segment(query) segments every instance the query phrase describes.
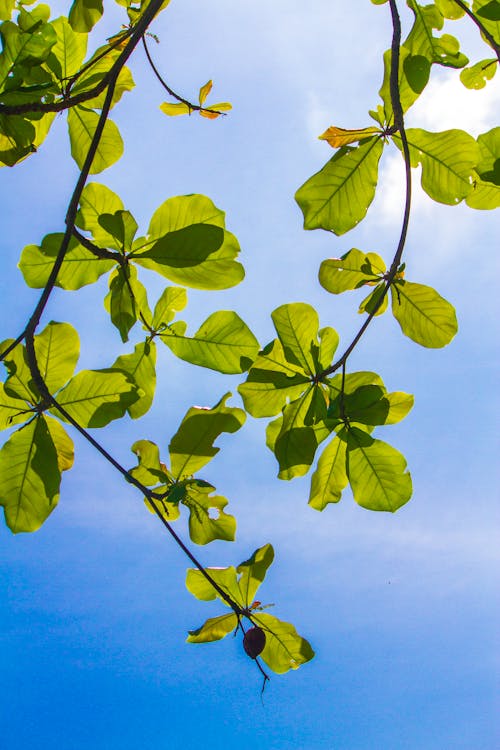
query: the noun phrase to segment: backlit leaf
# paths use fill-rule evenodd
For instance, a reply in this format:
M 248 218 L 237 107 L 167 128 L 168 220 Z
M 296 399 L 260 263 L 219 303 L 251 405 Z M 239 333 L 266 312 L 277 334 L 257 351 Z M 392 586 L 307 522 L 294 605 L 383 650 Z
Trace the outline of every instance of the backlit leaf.
M 187 303 L 187 293 L 185 288 L 181 287 L 166 287 L 155 306 L 152 322 L 152 326 L 156 331 L 163 325 L 168 325 L 175 318 L 176 314 L 184 309 Z
M 187 493 L 183 503 L 190 510 L 189 523 L 189 532 L 191 540 L 197 544 L 204 545 L 216 539 L 228 541 L 234 541 L 237 522 L 233 516 L 225 513 L 224 509 L 228 502 L 226 498 L 210 494 L 214 487 L 197 487 L 195 482 L 187 486 Z
M 4 508 L 6 523 L 13 533 L 36 531 L 40 527 L 58 503 L 61 474 L 58 465 L 57 453 L 44 417 L 39 416 L 13 434 L 0 451 L 0 473 L 2 480 L 0 487 L 0 503 Z
M 68 384 L 57 394 L 57 402 L 83 427 L 104 427 L 111 421 L 123 417 L 128 408 L 139 398 L 136 387 L 125 373 L 111 370 L 84 370 L 76 374 Z M 55 406 L 50 411 L 62 420 L 67 421 L 59 412 Z
M 77 105 L 69 109 L 68 116 L 68 124 L 72 155 L 79 168 L 82 169 L 98 124 L 99 116 L 92 110 L 81 105 Z M 123 142 L 118 129 L 114 122 L 107 118 L 89 174 L 95 174 L 101 172 L 116 162 L 123 155 Z
M 363 219 L 374 197 L 378 174 L 378 164 L 383 148 L 383 140 L 377 136 L 368 139 L 357 147 L 346 146 L 341 148 L 323 168 L 306 182 L 297 192 L 295 197 L 304 215 L 304 229 L 321 228 L 341 235 L 353 228 Z
M 421 55 L 427 57 L 431 63 L 436 63 L 455 68 L 460 68 L 467 64 L 468 60 L 459 50 L 459 43 L 456 38 L 448 34 L 444 34 L 440 37 L 434 36 L 433 31 L 443 29 L 443 16 L 439 9 L 433 4 L 424 6 L 415 0 L 407 0 L 407 4 L 412 10 L 415 17 L 413 26 L 407 38 L 403 44 L 414 55 Z
M 249 559 L 239 564 L 237 568 L 237 573 L 241 574 L 238 582 L 241 593 L 242 599 L 246 607 L 250 607 L 255 598 L 255 594 L 266 576 L 267 571 L 274 559 L 274 551 L 271 544 L 267 544 L 256 550 Z
M 298 634 L 294 626 L 266 613 L 259 613 L 252 616 L 258 626 L 265 630 L 266 644 L 260 656 L 265 663 L 276 673 L 281 674 L 293 669 L 297 669 L 303 664 L 311 660 L 314 656 L 314 652 L 308 642 Z
M 370 510 L 394 512 L 411 498 L 412 491 L 411 475 L 406 471 L 406 461 L 403 455 L 393 447 L 382 441 L 374 439 L 362 430 L 353 427 L 348 430 L 347 441 L 347 473 L 355 501 L 361 506 Z
M 113 364 L 111 369 L 122 370 L 129 375 L 136 384 L 142 393 L 139 398 L 128 406 L 127 410 L 129 414 L 133 419 L 137 419 L 149 411 L 154 397 L 156 385 L 156 346 L 154 341 L 147 340 L 136 345 L 132 353 L 119 356 Z
M 209 316 L 193 337 L 177 334 L 171 329 L 166 330 L 161 334 L 161 339 L 173 352 L 177 356 L 186 361 L 224 373 L 241 373 L 248 369 L 257 355 L 259 349 L 259 345 L 255 337 L 247 326 L 236 313 L 229 311 L 218 311 Z
M 498 62 L 496 58 L 490 58 L 482 60 L 475 64 L 462 70 L 460 74 L 460 79 L 464 86 L 469 89 L 478 90 L 484 88 L 486 85 L 487 81 L 492 79 L 496 73 Z
M 51 321 L 41 333 L 35 336 L 34 342 L 37 361 L 40 372 L 50 393 L 54 393 L 66 383 L 71 377 L 78 361 L 80 347 L 78 333 L 70 324 Z
M 109 292 L 104 301 L 105 308 L 110 314 L 112 322 L 119 331 L 123 342 L 128 341 L 128 333 L 142 314 L 147 319 L 151 319 L 147 298 L 146 289 L 138 279 L 136 269 L 129 264 L 125 266 L 119 266 L 111 275 L 109 281 Z
M 379 281 L 380 274 L 385 272 L 386 268 L 383 259 L 374 253 L 366 253 L 354 248 L 339 258 L 332 258 L 322 261 L 319 272 L 319 282 L 330 293 L 337 294 L 358 288 L 368 283 Z
M 373 136 L 381 131 L 377 128 L 373 127 L 368 127 L 361 129 L 346 129 L 335 126 L 330 126 L 323 134 L 319 136 L 319 139 L 327 141 L 329 145 L 336 149 L 362 140 L 365 138 Z
M 398 281 L 391 287 L 392 305 L 392 312 L 400 325 L 403 333 L 417 343 L 429 348 L 440 348 L 450 343 L 458 331 L 458 326 L 454 307 L 442 297 L 433 288 L 423 285 L 405 281 Z
M 315 372 L 315 363 L 313 351 L 313 347 L 316 343 L 319 325 L 319 319 L 316 310 L 309 305 L 302 303 L 291 303 L 280 306 L 272 312 L 272 319 L 282 345 L 287 361 L 299 367 L 306 373 L 312 376 Z
M 216 641 L 222 639 L 229 633 L 233 632 L 236 628 L 238 624 L 238 617 L 233 613 L 229 613 L 214 618 L 210 618 L 199 628 L 189 632 L 189 637 L 185 640 L 190 643 L 203 643 Z
M 165 114 L 169 116 L 174 116 L 187 114 L 190 115 L 193 110 L 187 103 L 181 102 L 175 103 L 167 102 L 163 102 L 160 106 L 161 111 Z
M 103 13 L 103 4 L 102 0 L 74 0 L 69 13 L 69 21 L 73 29 L 78 32 L 83 33 L 89 32 L 100 19 Z
M 169 448 L 171 463 L 171 471 L 177 481 L 193 474 L 208 463 L 218 453 L 219 449 L 212 444 L 223 432 L 233 433 L 240 429 L 246 418 L 245 412 L 240 409 L 226 406 L 226 402 L 231 394 L 227 393 L 213 408 L 191 407 L 187 412 L 179 428 L 170 443 Z
M 332 441 L 328 444 L 320 456 L 316 470 L 312 476 L 309 498 L 309 505 L 317 510 L 322 511 L 328 503 L 335 503 L 339 501 L 343 490 L 348 485 L 348 478 L 346 472 L 346 442 L 335 436 Z

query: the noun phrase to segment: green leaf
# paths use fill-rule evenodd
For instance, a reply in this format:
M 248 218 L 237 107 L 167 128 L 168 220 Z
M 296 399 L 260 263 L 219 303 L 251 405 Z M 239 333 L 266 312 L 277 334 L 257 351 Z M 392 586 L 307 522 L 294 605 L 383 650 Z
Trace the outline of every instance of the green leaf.
M 416 53 L 412 54 L 410 50 L 401 45 L 400 50 L 398 81 L 400 102 L 404 113 L 411 107 L 418 98 L 423 90 L 429 78 L 431 63 L 426 57 Z M 394 120 L 390 83 L 392 60 L 392 50 L 385 50 L 383 57 L 384 65 L 384 75 L 379 94 L 383 102 L 384 119 L 386 123 L 393 124 Z
M 73 29 L 78 32 L 83 33 L 89 32 L 100 19 L 103 14 L 103 4 L 102 0 L 74 0 L 69 13 L 69 21 Z
M 330 327 L 326 327 L 319 330 L 320 345 L 317 354 L 315 353 L 316 372 L 327 369 L 331 364 L 339 343 L 339 336 L 336 330 Z
M 354 290 L 368 283 L 378 282 L 380 275 L 386 272 L 386 267 L 382 258 L 374 253 L 366 253 L 354 248 L 339 258 L 333 258 L 322 261 L 319 272 L 319 282 L 327 291 L 333 294 L 338 294 L 348 290 Z
M 309 498 L 309 505 L 319 511 L 323 510 L 328 503 L 335 503 L 339 501 L 343 490 L 348 485 L 348 478 L 346 472 L 346 443 L 338 437 L 334 437 L 332 441 L 328 444 L 319 459 L 316 470 L 312 476 Z
M 124 371 L 135 382 L 142 394 L 139 398 L 128 406 L 127 410 L 129 414 L 133 419 L 137 419 L 148 412 L 152 404 L 156 387 L 156 346 L 154 341 L 147 340 L 136 345 L 132 353 L 119 356 L 113 364 L 111 369 L 115 369 Z
M 82 427 L 91 427 L 95 428 L 106 426 L 111 420 L 122 418 L 127 410 L 139 397 L 136 387 L 125 373 L 115 370 L 86 370 L 78 372 L 65 387 L 57 395 L 58 404 L 64 408 Z M 65 417 L 60 414 L 55 406 L 50 411 L 63 421 L 67 421 Z
M 14 433 L 0 451 L 0 473 L 2 480 L 0 487 L 0 504 L 4 506 L 6 523 L 13 533 L 36 531 L 40 527 L 58 503 L 61 474 L 58 465 L 57 453 L 44 417 L 39 416 Z
M 428 132 L 421 129 L 410 129 L 406 131 L 410 152 L 411 166 L 415 167 L 420 163 L 422 167 L 421 185 L 424 190 L 433 200 L 446 204 L 453 205 L 457 204 L 471 192 L 473 188 L 474 169 L 478 160 L 478 146 L 473 137 L 461 130 L 450 130 L 437 133 Z M 396 145 L 401 149 L 401 142 L 399 136 L 392 136 Z
M 210 601 L 218 598 L 228 607 L 227 603 L 214 588 L 200 570 L 194 569 L 188 569 L 186 577 L 186 587 L 190 593 L 198 599 L 204 601 Z M 237 581 L 236 569 L 232 566 L 223 568 L 206 568 L 205 570 L 220 588 L 239 605 L 243 607 L 244 603 L 240 600 L 241 594 Z
M 102 227 L 99 220 L 102 214 L 113 214 L 124 209 L 122 201 L 115 193 L 105 186 L 98 183 L 88 183 L 83 190 L 80 200 L 80 206 L 77 214 L 76 221 L 77 226 L 92 233 L 93 240 L 99 247 L 121 251 L 122 243 Z
M 271 544 L 267 544 L 256 550 L 249 559 L 241 563 L 237 568 L 237 573 L 241 574 L 238 582 L 241 593 L 242 600 L 246 607 L 250 607 L 254 600 L 257 591 L 264 579 L 268 570 L 274 559 L 274 551 Z
M 500 206 L 500 128 L 496 127 L 478 137 L 478 142 L 480 158 L 476 168 L 477 172 L 473 186 L 473 190 L 466 198 L 467 205 L 475 209 L 485 209 L 490 210 Z
M 115 266 L 114 261 L 96 257 L 80 245 L 76 239 L 72 238 L 56 281 L 56 286 L 69 290 L 76 290 L 86 285 L 93 283 L 103 274 Z M 41 246 L 29 245 L 24 248 L 21 255 L 19 266 L 27 285 L 33 288 L 43 288 L 47 283 L 64 235 L 60 233 L 46 235 L 42 241 Z
M 125 254 L 131 251 L 134 238 L 138 228 L 137 222 L 129 211 L 119 210 L 112 214 L 101 214 L 98 218 L 98 223 L 103 229 L 117 240 L 121 254 Z
M 292 669 L 296 669 L 313 658 L 315 654 L 308 642 L 298 634 L 294 626 L 266 613 L 252 615 L 253 620 L 265 631 L 266 639 L 266 645 L 260 656 L 265 663 L 276 673 L 281 674 Z
M 87 44 L 87 36 L 84 34 L 76 33 L 71 26 L 66 17 L 62 16 L 52 21 L 52 26 L 57 36 L 57 40 L 51 50 L 54 60 L 49 60 L 48 62 L 51 68 L 57 75 L 60 80 L 69 78 L 75 75 L 79 70 L 86 54 Z
M 308 391 L 299 399 L 286 405 L 283 410 L 283 420 L 281 424 L 281 429 L 276 439 L 273 449 L 279 464 L 279 478 L 289 480 L 297 476 L 301 476 L 307 473 L 314 459 L 315 452 L 318 444 L 313 426 L 314 421 L 319 421 L 326 416 L 326 402 L 320 385 L 310 387 Z M 317 410 L 316 401 L 318 394 L 323 401 L 324 412 Z
M 259 344 L 252 332 L 235 312 L 227 311 L 218 311 L 209 316 L 192 338 L 175 332 L 174 328 L 166 329 L 161 335 L 161 339 L 171 350 L 175 355 L 188 362 L 224 373 L 240 373 L 247 370 L 255 359 L 259 350 Z
M 388 296 L 385 292 L 385 282 L 377 285 L 373 291 L 362 301 L 357 312 L 361 314 L 363 313 L 372 314 L 376 316 L 383 314 L 386 310 L 388 305 Z M 379 301 L 382 297 L 382 302 Z
M 66 383 L 73 374 L 78 361 L 80 347 L 78 333 L 70 324 L 51 321 L 41 333 L 35 336 L 34 342 L 37 361 L 40 372 L 50 393 L 54 393 Z
M 219 449 L 212 444 L 224 432 L 233 433 L 240 429 L 246 418 L 245 412 L 240 409 L 226 406 L 226 402 L 232 394 L 228 393 L 212 408 L 202 407 L 191 407 L 187 412 L 179 428 L 170 443 L 169 448 L 171 463 L 171 470 L 176 480 L 180 480 L 193 474 L 205 465 L 218 453 Z
M 155 307 L 151 326 L 154 330 L 158 330 L 162 326 L 168 325 L 175 318 L 176 314 L 184 309 L 187 303 L 187 293 L 185 288 L 181 287 L 166 287 L 159 299 Z
M 238 617 L 233 613 L 229 613 L 214 618 L 210 618 L 199 628 L 189 632 L 189 637 L 185 640 L 190 643 L 203 643 L 216 641 L 221 639 L 231 632 L 235 630 L 238 625 Z
M 148 511 L 158 517 L 158 515 L 169 523 L 170 523 L 176 520 L 180 517 L 179 502 L 172 502 L 165 498 L 149 500 L 146 496 L 143 500 Z M 166 489 L 166 487 L 160 487 L 155 490 L 160 492 Z
M 445 33 L 439 37 L 433 35 L 433 29 L 440 30 L 443 26 L 443 16 L 439 9 L 433 4 L 424 6 L 414 0 L 407 0 L 408 5 L 414 13 L 415 18 L 413 26 L 407 38 L 403 44 L 414 55 L 421 55 L 427 58 L 430 62 L 454 68 L 460 68 L 467 64 L 468 60 L 459 50 L 459 41 L 454 37 Z
M 18 397 L 13 397 L 7 393 L 4 383 L 0 383 L 0 430 L 7 429 L 15 425 L 26 422 L 32 415 L 28 405 Z
M 496 58 L 491 58 L 482 60 L 475 64 L 462 70 L 460 74 L 460 79 L 463 85 L 469 89 L 478 90 L 485 87 L 487 81 L 493 79 L 497 69 L 498 62 Z
M 435 4 L 444 17 L 452 20 L 456 20 L 464 16 L 465 12 L 454 0 L 435 0 Z
M 401 421 L 413 407 L 414 399 L 412 395 L 401 392 L 387 394 L 384 388 L 378 385 L 371 384 L 360 386 L 350 393 L 345 393 L 343 402 L 344 412 L 350 423 L 360 423 L 367 426 L 372 426 L 395 423 Z M 337 401 L 329 408 L 329 418 L 340 417 L 340 405 Z
M 165 114 L 169 116 L 175 116 L 187 114 L 190 115 L 193 110 L 188 104 L 183 102 L 175 103 L 167 102 L 163 102 L 160 106 L 160 110 Z
M 273 322 L 284 351 L 287 361 L 299 367 L 306 373 L 311 376 L 315 375 L 316 367 L 313 351 L 319 327 L 319 320 L 317 312 L 309 305 L 302 303 L 292 303 L 283 305 L 274 310 L 272 314 Z
M 224 509 L 228 502 L 226 498 L 209 494 L 215 489 L 210 485 L 206 486 L 194 482 L 186 485 L 187 492 L 185 497 L 182 501 L 190 510 L 189 525 L 190 539 L 197 544 L 204 545 L 216 539 L 228 541 L 233 541 L 235 537 L 236 521 L 234 517 L 225 513 Z
M 383 140 L 377 136 L 368 139 L 356 147 L 342 147 L 324 167 L 304 184 L 297 192 L 295 197 L 304 215 L 304 229 L 321 228 L 341 235 L 355 227 L 364 217 L 374 197 L 378 174 L 378 165 L 383 149 Z
M 68 125 L 71 147 L 71 153 L 79 168 L 82 169 L 91 145 L 99 120 L 99 116 L 96 112 L 81 105 L 77 105 L 69 109 L 68 116 Z M 123 155 L 123 142 L 118 129 L 114 122 L 107 118 L 90 170 L 90 174 L 95 174 L 103 171 L 116 162 Z
M 45 416 L 44 418 L 51 437 L 57 452 L 57 461 L 59 470 L 61 473 L 72 468 L 74 461 L 74 445 L 72 440 L 58 421 L 49 416 Z
M 72 94 L 77 95 L 94 90 L 108 74 L 122 51 L 120 46 L 113 49 L 107 44 L 97 49 L 93 56 L 86 64 L 88 66 L 78 78 L 72 88 Z M 118 76 L 111 100 L 111 109 L 121 99 L 124 93 L 133 89 L 135 85 L 130 69 L 124 66 Z M 90 109 L 102 109 L 107 95 L 107 88 L 97 96 L 86 101 L 85 106 Z
M 109 292 L 104 301 L 105 308 L 110 314 L 112 322 L 119 331 L 123 342 L 128 341 L 128 333 L 142 314 L 148 319 L 152 319 L 148 304 L 146 289 L 138 279 L 136 269 L 129 264 L 125 266 L 119 266 L 111 275 L 109 281 Z
M 0 0 L 0 20 L 10 20 L 12 14 L 14 10 L 16 4 L 16 0 Z
M 3 361 L 8 373 L 8 377 L 5 383 L 5 394 L 16 399 L 22 399 L 31 404 L 36 404 L 41 397 L 32 379 L 31 373 L 28 362 L 26 348 L 19 343 L 6 357 Z M 0 344 L 0 351 L 4 351 L 13 343 L 14 339 L 7 339 Z M 19 402 L 17 411 L 24 406 L 19 407 Z
M 148 230 L 148 243 L 152 243 L 170 233 L 196 224 L 206 224 L 224 229 L 225 225 L 225 213 L 219 209 L 215 205 L 208 197 L 198 194 L 182 196 L 167 199 L 153 214 Z
M 477 15 L 482 19 L 493 21 L 500 21 L 500 2 L 497 0 L 486 0 L 486 2 L 476 3 L 475 2 L 475 6 L 482 6 L 477 8 Z
M 171 479 L 165 465 L 160 462 L 159 448 L 156 444 L 148 440 L 139 440 L 132 445 L 131 450 L 139 458 L 139 465 L 129 470 L 129 473 L 136 479 L 144 485 L 148 487 L 153 487 L 160 483 L 168 483 Z
M 391 287 L 392 305 L 392 311 L 404 334 L 420 345 L 430 348 L 440 348 L 450 343 L 458 331 L 458 326 L 454 307 L 432 288 L 427 286 L 406 281 L 400 280 Z
M 287 401 L 294 401 L 308 388 L 310 380 L 308 376 L 304 374 L 301 368 L 287 361 L 281 342 L 277 338 L 263 349 L 255 361 L 248 374 L 247 381 L 239 386 L 238 390 L 243 400 L 245 408 L 252 416 L 257 417 L 273 416 L 281 412 L 282 408 Z
M 364 431 L 351 426 L 347 434 L 347 473 L 355 501 L 361 506 L 370 510 L 394 512 L 411 498 L 412 490 L 411 476 L 406 470 L 406 461 L 403 455 L 393 447 L 382 441 L 374 439 Z

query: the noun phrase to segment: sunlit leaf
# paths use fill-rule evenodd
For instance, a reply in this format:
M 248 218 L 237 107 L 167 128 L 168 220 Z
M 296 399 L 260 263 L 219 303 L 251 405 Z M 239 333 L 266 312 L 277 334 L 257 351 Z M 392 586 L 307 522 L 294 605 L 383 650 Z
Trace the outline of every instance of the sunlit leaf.
M 196 569 L 188 569 L 186 577 L 186 586 L 189 592 L 198 599 L 204 601 L 209 601 L 219 598 L 227 607 L 227 603 L 215 589 L 207 578 L 203 575 L 201 571 Z M 224 592 L 240 605 L 245 606 L 240 599 L 241 593 L 237 583 L 237 576 L 236 569 L 232 566 L 228 567 L 220 568 L 207 567 L 206 570 L 209 575 Z
M 366 138 L 373 136 L 381 131 L 377 128 L 373 127 L 368 127 L 361 129 L 346 129 L 335 126 L 330 126 L 323 134 L 319 136 L 319 140 L 325 140 L 328 144 L 334 148 L 337 148 L 361 141 Z
M 190 510 L 189 523 L 189 531 L 191 540 L 197 544 L 204 545 L 216 539 L 231 541 L 235 539 L 236 521 L 233 516 L 225 513 L 224 509 L 228 502 L 226 498 L 210 494 L 214 488 L 210 486 L 198 486 L 194 483 L 190 483 L 187 487 L 187 493 L 183 503 Z
M 70 9 L 69 16 L 69 21 L 73 29 L 78 32 L 83 33 L 91 31 L 93 27 L 100 19 L 103 13 L 103 4 L 102 0 L 74 0 Z
M 233 613 L 229 613 L 214 618 L 210 618 L 199 628 L 189 632 L 189 637 L 185 640 L 190 643 L 203 643 L 216 641 L 221 639 L 235 630 L 238 624 L 238 617 Z
M 152 322 L 152 326 L 156 331 L 163 325 L 168 325 L 175 317 L 177 313 L 184 309 L 187 303 L 187 293 L 185 288 L 181 287 L 166 287 L 155 306 Z
M 69 109 L 68 116 L 68 124 L 72 155 L 81 170 L 90 148 L 99 120 L 99 116 L 96 112 L 81 105 L 77 105 Z M 90 174 L 95 174 L 101 172 L 116 162 L 123 154 L 123 142 L 117 126 L 111 119 L 107 119 L 90 169 Z
M 105 427 L 110 421 L 123 417 L 128 408 L 139 398 L 136 387 L 125 373 L 115 370 L 84 370 L 76 374 L 68 384 L 57 395 L 58 404 L 64 408 L 82 427 Z M 51 410 L 54 415 L 67 422 L 65 417 L 54 406 Z
M 0 485 L 0 503 L 4 508 L 6 523 L 13 533 L 36 531 L 40 527 L 58 503 L 61 474 L 58 465 L 57 451 L 43 416 L 39 416 L 13 434 L 0 451 L 0 474 L 2 478 Z
M 103 228 L 99 221 L 101 215 L 106 214 L 113 214 L 124 209 L 123 203 L 119 197 L 107 187 L 98 183 L 88 183 L 83 190 L 80 199 L 80 204 L 76 219 L 77 226 L 90 232 L 93 236 L 93 240 L 99 247 L 112 249 L 120 251 L 122 246 L 121 242 Z
M 250 607 L 255 598 L 255 595 L 266 575 L 267 571 L 274 559 L 274 551 L 271 544 L 267 544 L 256 550 L 249 559 L 239 564 L 237 568 L 238 574 L 241 574 L 238 582 L 241 593 L 242 599 L 246 607 Z
M 58 75 L 59 79 L 67 79 L 74 75 L 80 68 L 85 56 L 87 47 L 87 38 L 86 34 L 77 33 L 76 34 L 66 17 L 62 16 L 52 21 L 52 26 L 56 33 L 57 39 L 51 50 L 57 65 L 52 61 L 48 61 L 50 66 Z
M 484 88 L 486 85 L 487 81 L 493 79 L 497 69 L 498 63 L 496 57 L 482 60 L 475 64 L 462 70 L 460 74 L 460 79 L 464 86 L 469 89 L 478 90 Z
M 360 505 L 370 510 L 394 512 L 411 498 L 412 491 L 411 475 L 406 470 L 407 463 L 403 455 L 393 447 L 382 441 L 374 439 L 362 430 L 351 426 L 347 435 L 347 473 L 355 501 Z
M 160 106 L 161 111 L 165 114 L 169 116 L 174 116 L 187 114 L 190 115 L 193 110 L 187 103 L 181 102 L 174 103 L 168 102 L 163 102 Z
M 66 383 L 72 375 L 78 361 L 80 347 L 78 333 L 70 324 L 51 321 L 41 333 L 35 336 L 35 350 L 38 367 L 50 393 L 54 393 Z
M 128 333 L 142 314 L 147 319 L 152 319 L 148 304 L 146 288 L 138 279 L 136 269 L 129 264 L 126 266 L 119 266 L 111 275 L 109 281 L 109 292 L 104 301 L 105 309 L 110 313 L 111 321 L 119 331 L 123 342 L 128 341 Z
M 458 40 L 447 33 L 439 37 L 434 35 L 433 31 L 442 29 L 444 20 L 442 14 L 436 5 L 422 5 L 415 0 L 407 0 L 407 4 L 412 10 L 415 17 L 412 29 L 403 44 L 414 55 L 421 55 L 427 57 L 431 63 L 436 63 L 454 68 L 460 68 L 467 64 L 468 60 L 464 55 L 460 53 Z
M 383 148 L 383 140 L 377 136 L 368 139 L 357 147 L 346 146 L 341 148 L 323 168 L 306 182 L 297 192 L 295 197 L 304 215 L 304 229 L 321 228 L 341 235 L 353 228 L 363 219 L 374 197 L 378 174 L 378 164 Z
M 339 501 L 343 490 L 348 485 L 348 478 L 346 472 L 346 442 L 335 436 L 332 441 L 328 444 L 320 456 L 316 470 L 312 476 L 309 498 L 309 504 L 317 510 L 322 511 L 328 503 L 335 503 Z
M 112 365 L 112 369 L 122 370 L 129 375 L 136 384 L 142 393 L 137 401 L 132 402 L 127 408 L 128 413 L 133 419 L 137 419 L 149 411 L 154 397 L 156 386 L 156 346 L 154 341 L 147 340 L 136 345 L 132 353 L 119 356 Z
M 171 471 L 176 479 L 182 479 L 193 474 L 208 463 L 218 452 L 220 448 L 213 446 L 214 442 L 223 432 L 232 433 L 240 429 L 246 418 L 245 412 L 240 409 L 226 406 L 226 402 L 231 394 L 227 393 L 213 408 L 193 407 L 188 410 L 179 428 L 169 444 L 169 450 L 171 461 Z
M 158 446 L 150 440 L 137 440 L 131 447 L 132 452 L 139 458 L 139 465 L 129 470 L 129 473 L 136 479 L 144 485 L 148 487 L 153 487 L 158 484 L 168 482 L 170 478 L 165 466 L 160 461 L 160 455 Z
M 281 674 L 292 669 L 296 669 L 313 658 L 315 654 L 307 640 L 301 637 L 290 623 L 284 622 L 266 613 L 253 614 L 253 620 L 265 631 L 266 639 L 266 645 L 260 656 L 265 663 L 276 673 Z
M 206 84 L 201 87 L 199 93 L 199 103 L 201 107 L 204 103 L 211 90 L 213 85 L 212 80 L 209 80 Z
M 377 282 L 386 269 L 383 259 L 375 253 L 366 253 L 354 248 L 339 258 L 332 258 L 322 261 L 319 272 L 319 282 L 330 293 L 337 294 L 358 288 L 368 283 Z
M 196 333 L 192 337 L 177 334 L 174 329 L 167 329 L 160 335 L 163 342 L 180 358 L 194 364 L 224 373 L 241 373 L 248 369 L 257 355 L 259 349 L 259 345 L 255 337 L 247 326 L 236 313 L 229 311 L 218 311 L 209 316 Z
M 6 368 L 8 375 L 5 385 L 5 394 L 16 399 L 22 399 L 29 403 L 34 404 L 39 400 L 40 396 L 38 389 L 33 381 L 29 365 L 26 349 L 21 343 L 13 349 L 3 360 L 3 364 Z M 13 339 L 6 339 L 0 346 L 0 351 L 4 351 L 13 343 Z M 18 410 L 23 407 L 18 405 Z
M 454 307 L 432 288 L 427 286 L 406 281 L 398 281 L 391 287 L 392 305 L 392 312 L 400 325 L 403 333 L 417 343 L 429 348 L 439 348 L 449 344 L 457 332 L 458 326 Z
M 309 375 L 315 375 L 315 364 L 313 350 L 319 327 L 319 319 L 316 310 L 309 305 L 302 303 L 290 303 L 278 307 L 272 314 L 272 319 L 282 345 L 287 361 L 298 366 Z
M 45 416 L 44 418 L 51 437 L 57 452 L 57 456 L 58 468 L 61 473 L 72 468 L 74 461 L 74 445 L 72 440 L 63 427 L 58 421 L 49 416 Z

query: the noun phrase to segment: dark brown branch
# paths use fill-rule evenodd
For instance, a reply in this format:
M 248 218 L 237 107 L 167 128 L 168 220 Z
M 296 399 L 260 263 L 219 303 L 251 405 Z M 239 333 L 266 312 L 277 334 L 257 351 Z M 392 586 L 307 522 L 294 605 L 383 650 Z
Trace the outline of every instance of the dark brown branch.
M 188 107 L 190 111 L 194 111 L 207 112 L 213 114 L 225 116 L 225 112 L 215 110 L 206 108 L 200 105 L 196 105 L 174 92 L 165 81 L 159 72 L 154 63 L 151 56 L 144 35 L 142 41 L 146 56 L 151 67 L 156 77 L 168 93 L 179 102 L 184 104 Z
M 397 248 L 388 273 L 385 276 L 385 286 L 367 318 L 350 344 L 339 359 L 319 375 L 321 379 L 330 375 L 346 364 L 348 358 L 359 342 L 381 306 L 397 274 L 405 244 L 409 222 L 411 203 L 411 165 L 409 149 L 404 123 L 404 119 L 399 90 L 399 67 L 401 36 L 401 25 L 396 3 L 396 0 L 389 0 L 392 18 L 393 34 L 391 49 L 391 61 L 390 84 L 391 103 L 394 115 L 394 132 L 399 132 L 401 138 L 405 167 L 405 203 L 402 227 Z
M 477 26 L 484 37 L 488 42 L 494 51 L 500 64 L 500 45 L 479 19 L 462 0 L 454 0 L 455 4 L 459 6 L 473 22 Z
M 95 256 L 101 259 L 105 259 L 112 260 L 118 263 L 120 263 L 123 258 L 119 253 L 102 248 L 96 245 L 83 235 L 79 231 L 76 227 L 73 227 L 72 233 L 81 245 Z

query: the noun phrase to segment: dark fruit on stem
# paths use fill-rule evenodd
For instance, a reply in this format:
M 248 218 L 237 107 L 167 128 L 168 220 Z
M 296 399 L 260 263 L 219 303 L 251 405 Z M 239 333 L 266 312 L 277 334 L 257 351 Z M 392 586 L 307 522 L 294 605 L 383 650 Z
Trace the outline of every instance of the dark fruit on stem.
M 263 651 L 266 643 L 266 637 L 264 632 L 261 628 L 256 626 L 248 630 L 245 634 L 243 640 L 243 647 L 248 656 L 254 659 Z

